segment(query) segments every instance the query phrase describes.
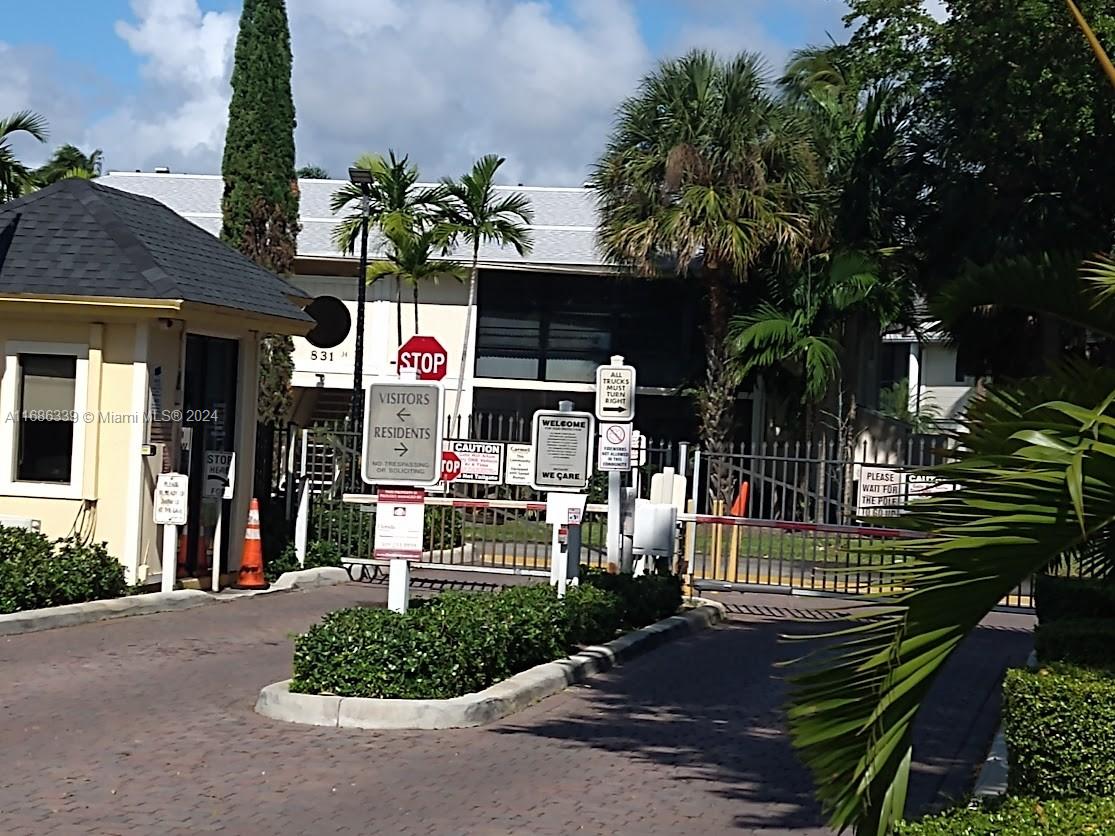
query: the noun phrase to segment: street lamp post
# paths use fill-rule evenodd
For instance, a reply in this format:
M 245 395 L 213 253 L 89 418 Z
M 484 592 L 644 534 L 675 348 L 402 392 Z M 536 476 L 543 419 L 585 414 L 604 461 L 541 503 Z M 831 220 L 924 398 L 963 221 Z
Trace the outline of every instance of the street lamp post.
M 366 289 L 368 232 L 370 217 L 370 189 L 372 182 L 371 172 L 365 169 L 349 168 L 350 181 L 361 189 L 361 237 L 357 295 L 356 330 L 351 422 L 354 430 L 359 437 L 362 431 L 363 407 L 363 355 Z

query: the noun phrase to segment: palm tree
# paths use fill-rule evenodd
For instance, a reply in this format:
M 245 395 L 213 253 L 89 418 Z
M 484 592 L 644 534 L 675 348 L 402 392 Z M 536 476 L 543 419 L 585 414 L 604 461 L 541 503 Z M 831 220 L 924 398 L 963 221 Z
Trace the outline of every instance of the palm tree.
M 414 333 L 419 334 L 419 287 L 422 282 L 430 281 L 435 282 L 444 275 L 463 281 L 466 270 L 459 262 L 437 257 L 435 253 L 440 252 L 443 256 L 447 251 L 455 230 L 445 223 L 412 223 L 401 213 L 391 213 L 384 219 L 383 232 L 389 244 L 387 257 L 369 264 L 366 278 L 369 283 L 388 275 L 395 277 L 398 286 L 410 284 L 413 296 Z
M 390 149 L 386 158 L 378 154 L 363 154 L 355 160 L 352 167 L 370 171 L 372 175 L 369 198 L 369 223 L 382 229 L 389 216 L 396 216 L 395 222 L 414 227 L 423 219 L 431 219 L 441 208 L 442 192 L 439 187 L 417 187 L 419 174 L 416 166 L 410 164 L 407 156 L 399 157 Z M 334 192 L 331 199 L 331 209 L 335 213 L 345 209 L 350 210 L 333 232 L 333 244 L 344 253 L 352 254 L 359 239 L 363 220 L 361 210 L 363 195 L 359 186 L 349 183 Z M 402 317 L 401 284 L 396 281 L 397 334 L 399 345 L 402 345 Z
M 48 136 L 47 124 L 43 117 L 28 110 L 24 110 L 0 120 L 0 203 L 22 196 L 32 185 L 32 175 L 30 170 L 16 158 L 9 144 L 11 135 L 22 132 L 41 142 L 45 142 Z
M 41 186 L 49 185 L 60 180 L 73 178 L 92 179 L 99 177 L 102 171 L 103 153 L 101 149 L 96 149 L 87 155 L 74 145 L 67 143 L 56 149 L 49 160 L 33 173 L 34 181 Z
M 805 270 L 771 280 L 767 298 L 748 313 L 734 318 L 729 325 L 729 368 L 739 383 L 753 373 L 761 373 L 771 393 L 788 390 L 804 406 L 803 439 L 808 443 L 817 442 L 818 412 L 830 393 L 831 385 L 848 365 L 846 345 L 858 337 L 851 325 L 867 319 L 887 326 L 913 324 L 912 294 L 904 278 L 882 268 L 879 263 L 859 253 L 841 253 L 831 256 L 824 254 L 811 258 Z
M 455 230 L 458 238 L 471 249 L 468 303 L 457 385 L 450 427 L 457 428 L 471 333 L 473 311 L 476 301 L 479 266 L 479 251 L 482 244 L 491 244 L 502 247 L 511 246 L 521 255 L 528 253 L 533 243 L 528 227 L 534 218 L 529 199 L 521 193 L 501 194 L 495 190 L 494 179 L 505 158 L 487 154 L 473 164 L 472 170 L 457 181 L 446 179 L 442 180 L 443 198 L 443 217 Z
M 619 106 L 616 125 L 592 176 L 600 209 L 599 244 L 609 260 L 650 278 L 670 273 L 701 281 L 706 296 L 705 379 L 698 406 L 703 447 L 712 455 L 711 488 L 718 495 L 727 487 L 724 473 L 715 466 L 734 432 L 735 384 L 728 370 L 728 324 L 735 304 L 734 290 L 761 263 L 796 263 L 810 242 L 820 183 L 820 165 L 806 124 L 788 106 L 770 93 L 759 56 L 746 53 L 725 62 L 708 52 L 696 51 L 664 63 L 643 79 L 637 93 Z

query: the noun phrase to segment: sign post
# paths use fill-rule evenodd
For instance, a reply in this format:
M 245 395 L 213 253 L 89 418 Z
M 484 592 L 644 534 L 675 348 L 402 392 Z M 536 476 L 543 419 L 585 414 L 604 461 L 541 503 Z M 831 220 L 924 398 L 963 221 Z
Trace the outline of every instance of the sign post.
M 380 489 L 378 495 L 373 553 L 376 558 L 389 560 L 388 608 L 397 612 L 406 612 L 409 604 L 410 561 L 421 559 L 423 540 L 424 500 L 424 490 Z
M 595 415 L 602 423 L 600 468 L 608 472 L 607 560 L 622 571 L 631 571 L 630 560 L 622 560 L 622 535 L 623 525 L 622 484 L 621 471 L 631 470 L 631 447 L 632 423 L 635 415 L 635 368 L 625 365 L 622 355 L 611 356 L 610 365 L 598 366 L 596 373 L 596 392 Z M 608 452 L 607 467 L 604 456 L 605 448 Z
M 177 527 L 187 523 L 188 491 L 188 477 L 180 473 L 163 473 L 158 475 L 153 504 L 153 523 L 162 526 L 162 545 L 161 592 L 173 591 L 176 578 L 177 558 Z
M 383 485 L 420 488 L 437 486 L 443 475 L 444 391 L 440 383 L 414 380 L 415 371 L 405 369 L 407 379 L 388 382 L 374 382 L 369 386 L 365 403 L 362 448 L 362 477 L 366 483 L 378 485 L 374 556 L 389 559 L 389 609 L 405 613 L 409 602 L 410 561 L 421 557 L 425 498 L 424 490 L 384 490 Z
M 204 488 L 206 495 L 218 498 L 218 510 L 214 533 L 214 552 L 211 568 L 211 591 L 216 593 L 219 589 L 223 528 L 223 514 L 225 501 L 232 499 L 234 490 L 235 452 L 224 452 L 206 451 L 206 474 Z M 215 489 L 216 493 L 209 493 Z

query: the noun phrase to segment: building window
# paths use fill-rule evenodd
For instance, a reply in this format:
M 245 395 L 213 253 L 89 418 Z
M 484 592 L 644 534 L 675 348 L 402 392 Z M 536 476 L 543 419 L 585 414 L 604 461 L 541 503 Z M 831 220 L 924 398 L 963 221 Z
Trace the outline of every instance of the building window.
M 4 355 L 0 367 L 0 495 L 73 499 L 82 497 L 86 428 L 92 424 L 92 417 L 86 410 L 89 346 L 82 344 L 12 341 L 2 345 Z
M 16 457 L 15 480 L 22 481 L 69 484 L 71 480 L 74 440 L 77 357 L 69 355 L 21 353 L 18 357 L 18 398 L 16 412 Z
M 699 294 L 688 284 L 666 280 L 640 281 L 603 276 L 485 271 L 480 277 L 475 377 L 570 383 L 592 383 L 597 365 L 607 363 L 613 354 L 619 354 L 637 368 L 641 386 L 674 388 L 700 368 L 699 336 L 691 326 L 693 306 Z

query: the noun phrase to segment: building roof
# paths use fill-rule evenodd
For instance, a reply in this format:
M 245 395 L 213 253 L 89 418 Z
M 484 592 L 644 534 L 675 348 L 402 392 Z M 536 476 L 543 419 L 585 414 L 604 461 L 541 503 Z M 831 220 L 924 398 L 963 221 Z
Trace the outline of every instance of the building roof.
M 112 188 L 99 181 L 67 179 L 0 206 L 0 295 L 54 296 L 176 300 L 300 322 L 314 321 L 290 300 L 305 295 L 272 272 L 265 270 L 220 240 L 195 226 L 155 199 Z
M 595 246 L 597 215 L 594 194 L 587 188 L 521 187 L 498 186 L 496 191 L 508 193 L 522 192 L 530 198 L 534 212 L 532 252 L 523 257 L 512 249 L 486 245 L 481 247 L 480 258 L 485 264 L 514 267 L 603 267 L 607 264 Z M 215 234 L 220 230 L 223 181 L 219 175 L 203 175 L 111 172 L 99 180 L 117 188 L 156 199 L 207 231 Z M 345 257 L 332 245 L 332 233 L 340 218 L 330 211 L 330 196 L 348 181 L 300 179 L 299 184 L 301 193 L 300 212 L 302 229 L 298 241 L 298 255 L 304 258 L 330 258 Z M 462 250 L 455 256 L 463 260 L 472 256 Z

